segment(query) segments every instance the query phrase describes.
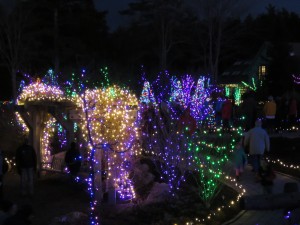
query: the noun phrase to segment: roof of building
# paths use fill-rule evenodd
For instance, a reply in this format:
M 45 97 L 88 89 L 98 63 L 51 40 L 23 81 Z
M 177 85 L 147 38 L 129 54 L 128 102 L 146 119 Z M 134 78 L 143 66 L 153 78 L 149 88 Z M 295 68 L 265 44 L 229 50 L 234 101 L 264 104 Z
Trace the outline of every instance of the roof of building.
M 267 49 L 269 45 L 268 43 L 264 43 L 256 54 L 251 58 L 243 60 L 238 60 L 234 62 L 232 66 L 231 66 L 226 70 L 222 73 L 219 79 L 219 83 L 225 84 L 228 83 L 239 83 L 242 81 L 248 82 L 251 78 L 252 77 L 256 77 L 258 74 L 258 70 L 259 66 L 264 65 L 268 63 L 269 59 L 267 56 Z

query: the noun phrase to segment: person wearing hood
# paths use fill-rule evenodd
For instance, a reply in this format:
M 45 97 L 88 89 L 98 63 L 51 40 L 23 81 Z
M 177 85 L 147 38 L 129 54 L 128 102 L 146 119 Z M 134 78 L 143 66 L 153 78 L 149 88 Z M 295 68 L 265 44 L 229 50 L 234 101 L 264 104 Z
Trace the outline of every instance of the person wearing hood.
M 257 177 L 259 176 L 259 168 L 261 167 L 260 162 L 260 161 L 262 157 L 265 153 L 270 151 L 270 139 L 268 134 L 265 129 L 262 128 L 262 123 L 260 119 L 257 119 L 255 123 L 255 127 L 249 130 L 245 135 L 244 145 L 246 146 L 249 145 L 249 159 L 253 167 L 253 171 L 255 172 Z

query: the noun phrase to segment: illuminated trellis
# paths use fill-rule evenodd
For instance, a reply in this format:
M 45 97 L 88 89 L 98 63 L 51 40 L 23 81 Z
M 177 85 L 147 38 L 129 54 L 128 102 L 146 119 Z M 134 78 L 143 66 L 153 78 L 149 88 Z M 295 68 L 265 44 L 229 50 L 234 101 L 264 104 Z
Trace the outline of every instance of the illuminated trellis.
M 64 102 L 75 101 L 65 97 L 64 93 L 59 87 L 55 86 L 48 85 L 44 83 L 43 84 L 39 78 L 37 81 L 28 85 L 24 87 L 17 99 L 16 104 L 19 105 L 23 105 L 33 103 L 35 104 L 45 102 Z M 49 162 L 51 153 L 49 148 L 51 148 L 50 143 L 51 138 L 53 138 L 54 131 L 57 127 L 56 120 L 48 113 L 44 116 L 47 117 L 45 121 L 44 128 L 42 131 L 43 134 L 41 138 L 41 156 L 42 162 Z M 17 120 L 22 127 L 25 133 L 29 133 L 29 130 L 22 118 L 18 112 L 16 112 Z M 58 130 L 62 138 L 66 138 L 63 130 Z

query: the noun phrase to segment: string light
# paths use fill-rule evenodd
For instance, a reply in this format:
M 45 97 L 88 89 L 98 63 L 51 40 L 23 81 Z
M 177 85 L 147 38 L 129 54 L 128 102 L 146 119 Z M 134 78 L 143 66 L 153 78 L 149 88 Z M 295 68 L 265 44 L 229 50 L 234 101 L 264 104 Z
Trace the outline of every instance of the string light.
M 300 76 L 298 75 L 296 75 L 292 74 L 293 82 L 298 85 L 299 83 L 300 85 Z
M 209 203 L 218 190 L 218 183 L 223 175 L 222 168 L 228 159 L 228 155 L 232 150 L 236 141 L 241 135 L 241 129 L 232 129 L 230 133 L 224 135 L 221 129 L 213 128 L 214 120 L 213 102 L 210 96 L 215 91 L 209 84 L 209 80 L 204 77 L 200 77 L 196 84 L 190 75 L 186 75 L 179 82 L 173 77 L 172 81 L 163 86 L 162 80 L 170 77 L 166 71 L 159 75 L 154 84 L 145 81 L 140 102 L 145 103 L 143 107 L 138 101 L 137 97 L 127 89 L 116 86 L 107 86 L 89 91 L 81 81 L 75 82 L 75 77 L 67 86 L 66 94 L 57 87 L 45 84 L 38 81 L 24 88 L 18 99 L 18 104 L 23 105 L 29 102 L 60 102 L 69 101 L 75 103 L 83 115 L 77 125 L 83 132 L 83 137 L 89 142 L 89 157 L 91 164 L 90 173 L 87 181 L 91 199 L 91 212 L 90 216 L 91 224 L 99 224 L 95 211 L 98 202 L 95 196 L 98 188 L 95 184 L 95 176 L 102 177 L 102 170 L 107 171 L 107 179 L 112 179 L 114 187 L 123 199 L 135 199 L 134 189 L 129 176 L 131 157 L 140 155 L 142 151 L 151 155 L 157 159 L 162 160 L 163 179 L 169 184 L 170 191 L 174 196 L 180 187 L 180 183 L 185 181 L 183 174 L 187 171 L 194 171 L 198 173 L 202 185 L 199 189 L 200 196 L 204 202 Z M 181 112 L 174 107 L 174 101 L 179 103 L 183 110 L 190 104 L 192 110 L 192 114 L 197 121 L 198 127 L 202 129 L 189 136 L 185 133 L 188 127 L 179 132 L 177 128 L 177 122 Z M 50 117 L 46 122 L 42 140 L 42 148 L 43 160 L 48 160 L 50 152 L 49 147 L 49 141 L 56 128 L 62 134 L 62 129 L 56 126 L 56 121 Z M 147 124 L 147 129 L 142 129 L 142 140 L 145 145 L 143 150 L 136 140 L 140 140 L 140 133 L 139 126 Z M 206 217 L 210 219 L 224 207 L 218 207 L 217 211 L 210 214 Z M 82 70 L 81 79 L 85 78 L 85 70 Z M 103 158 L 98 158 L 100 151 Z M 232 201 L 228 207 L 236 202 Z M 104 165 L 100 170 L 99 165 Z M 179 168 L 182 173 L 177 173 Z M 101 72 L 107 74 L 105 70 Z
M 237 183 L 236 179 L 235 179 L 230 176 L 226 175 L 225 171 L 220 174 L 220 180 L 224 183 L 236 190 L 238 193 L 238 194 L 235 200 L 232 200 L 232 199 L 226 202 L 222 202 L 221 205 L 218 206 L 214 209 L 210 210 L 210 212 L 205 216 L 202 215 L 202 216 L 194 218 L 187 222 L 184 223 L 186 224 L 198 224 L 199 222 L 202 224 L 212 220 L 213 218 L 218 216 L 225 210 L 232 207 L 233 206 L 238 203 L 241 198 L 242 197 L 246 194 L 246 190 L 241 184 Z
M 254 77 L 251 77 L 251 82 L 250 84 L 243 81 L 241 83 L 246 87 L 254 91 L 257 91 L 258 87 L 257 88 L 257 83 L 258 82 L 260 83 L 259 84 L 258 85 L 261 87 L 263 85 L 263 81 L 261 80 L 260 82 L 258 80 L 257 82 L 256 80 Z
M 132 198 L 136 195 L 133 193 L 129 194 L 133 189 L 131 182 L 128 178 L 129 172 L 124 166 L 124 162 L 129 162 L 131 156 L 140 154 L 140 150 L 136 142 L 139 138 L 139 134 L 135 124 L 138 110 L 138 99 L 129 90 L 123 89 L 117 86 L 112 86 L 104 89 L 88 90 L 85 93 L 83 98 L 86 103 L 85 110 L 87 117 L 80 125 L 83 131 L 85 127 L 89 126 L 89 134 L 87 131 L 82 134 L 84 138 L 88 139 L 88 135 L 90 135 L 95 145 L 90 147 L 92 149 L 100 145 L 107 145 L 109 151 L 106 152 L 107 162 L 108 179 L 113 175 L 114 184 L 121 197 Z
M 241 99 L 241 89 L 239 87 L 235 87 L 237 88 L 234 88 L 234 97 L 235 103 L 236 105 L 240 105 L 242 100 Z
M 53 136 L 55 127 L 56 119 L 52 117 L 51 117 L 47 119 L 44 125 L 43 133 L 41 141 L 41 147 L 42 165 L 50 166 L 50 164 L 44 164 L 45 162 L 49 162 L 52 154 L 50 143 L 50 141 Z
M 275 160 L 273 160 L 267 157 L 266 160 L 271 163 L 279 165 L 286 168 L 298 170 L 300 169 L 300 166 L 299 165 L 289 164 L 285 163 L 279 159 Z
M 146 81 L 145 80 L 144 85 L 140 98 L 140 102 L 142 103 L 149 104 L 149 103 L 156 104 L 155 98 L 152 90 L 150 86 L 150 85 L 149 81 Z
M 42 84 L 40 79 L 36 79 L 38 80 L 36 82 L 24 87 L 22 91 L 18 97 L 17 100 L 16 104 L 19 105 L 24 105 L 25 103 L 34 102 L 41 102 L 43 101 L 48 102 L 46 101 L 52 102 L 50 101 L 57 102 L 63 102 L 71 100 L 67 98 L 64 95 L 64 93 L 59 87 L 55 86 L 49 86 L 43 83 Z

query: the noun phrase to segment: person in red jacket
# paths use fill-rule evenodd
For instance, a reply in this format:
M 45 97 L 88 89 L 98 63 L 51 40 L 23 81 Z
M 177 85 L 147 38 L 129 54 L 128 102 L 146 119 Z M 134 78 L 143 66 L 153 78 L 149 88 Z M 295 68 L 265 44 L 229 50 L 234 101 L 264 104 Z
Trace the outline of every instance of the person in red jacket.
M 178 131 L 181 132 L 186 132 L 190 135 L 192 135 L 195 131 L 197 127 L 197 125 L 196 121 L 192 115 L 191 117 L 190 111 L 190 107 L 187 107 L 186 109 L 179 119 L 178 124 Z
M 223 129 L 228 131 L 229 129 L 230 131 L 230 122 L 232 115 L 232 101 L 231 103 L 230 99 L 226 98 L 223 104 L 222 111 L 222 115 Z

